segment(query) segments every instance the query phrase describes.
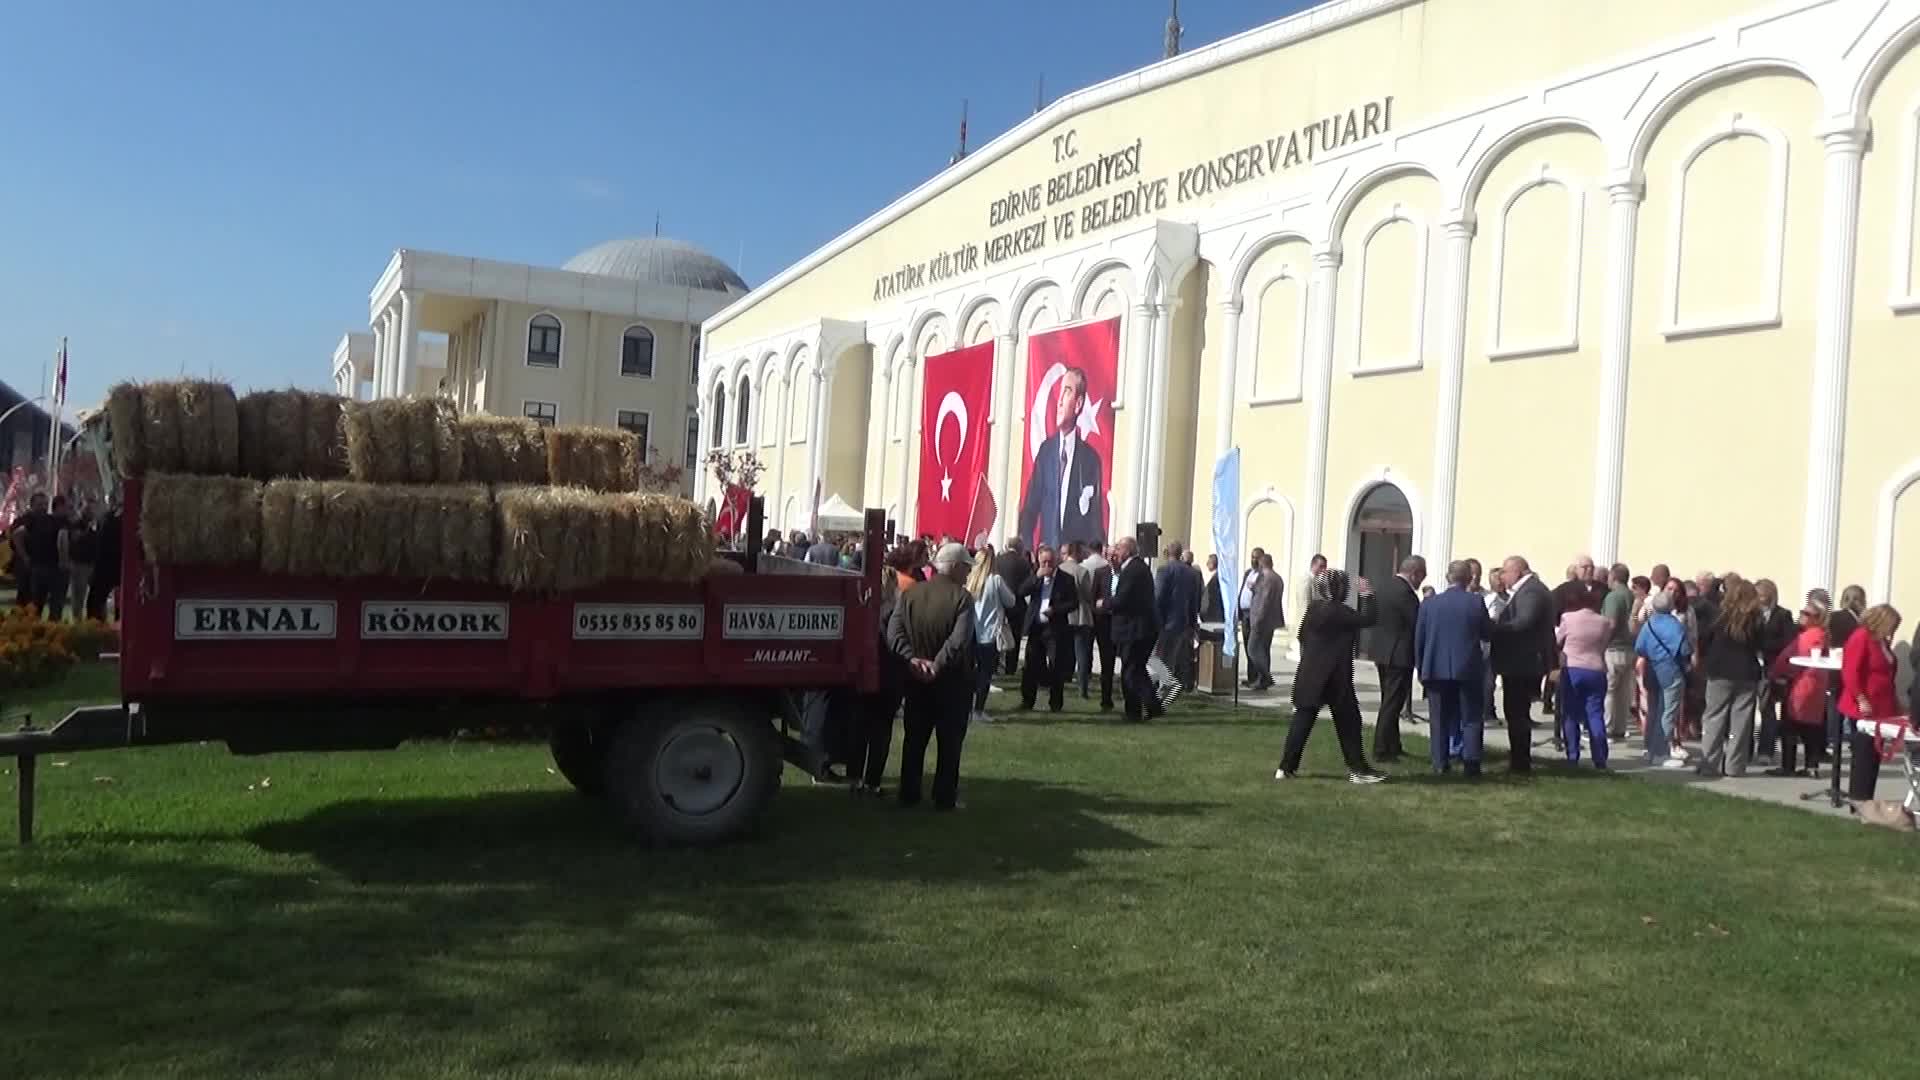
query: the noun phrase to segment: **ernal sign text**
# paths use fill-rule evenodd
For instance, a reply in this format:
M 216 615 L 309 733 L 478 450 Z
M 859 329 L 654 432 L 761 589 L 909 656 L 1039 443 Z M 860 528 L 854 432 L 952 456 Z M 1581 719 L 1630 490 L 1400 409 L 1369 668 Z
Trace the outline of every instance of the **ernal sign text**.
M 258 599 L 181 599 L 176 601 L 175 639 L 222 640 L 296 640 L 331 639 L 336 636 L 336 604 L 332 601 L 267 600 Z

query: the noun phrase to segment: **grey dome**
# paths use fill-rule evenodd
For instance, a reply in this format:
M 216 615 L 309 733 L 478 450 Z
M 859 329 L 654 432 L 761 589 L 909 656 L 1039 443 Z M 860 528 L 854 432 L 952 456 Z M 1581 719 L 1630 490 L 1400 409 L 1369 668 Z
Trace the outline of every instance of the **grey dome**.
M 562 264 L 565 270 L 730 294 L 742 294 L 748 291 L 746 283 L 731 267 L 712 255 L 684 242 L 660 237 L 645 237 L 608 241 L 581 252 Z

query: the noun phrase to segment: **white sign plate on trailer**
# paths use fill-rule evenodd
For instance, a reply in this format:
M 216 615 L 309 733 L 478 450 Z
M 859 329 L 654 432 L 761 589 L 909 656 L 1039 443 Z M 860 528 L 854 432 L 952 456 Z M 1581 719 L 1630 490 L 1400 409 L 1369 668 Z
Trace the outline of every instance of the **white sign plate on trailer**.
M 367 602 L 361 608 L 361 638 L 377 640 L 422 640 L 426 639 L 499 640 L 508 637 L 509 608 L 506 603 L 468 602 L 417 603 L 413 602 Z
M 704 606 L 697 604 L 675 605 L 596 603 L 578 603 L 574 605 L 573 636 L 574 640 L 701 640 L 704 634 Z
M 331 639 L 336 636 L 337 610 L 335 601 L 267 599 L 210 598 L 206 599 L 177 599 L 176 604 L 175 638 L 179 640 L 304 640 Z
M 790 639 L 835 640 L 842 638 L 844 633 L 844 609 L 836 606 L 727 605 L 724 610 L 725 623 L 722 637 L 729 639 Z

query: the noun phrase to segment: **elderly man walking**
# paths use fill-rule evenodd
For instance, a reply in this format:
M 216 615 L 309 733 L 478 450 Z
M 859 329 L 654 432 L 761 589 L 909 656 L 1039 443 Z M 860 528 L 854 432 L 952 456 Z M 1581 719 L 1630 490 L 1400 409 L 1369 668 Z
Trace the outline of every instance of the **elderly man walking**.
M 1490 640 L 1492 623 L 1485 602 L 1467 589 L 1473 575 L 1469 563 L 1457 560 L 1447 565 L 1447 589 L 1419 605 L 1414 637 L 1414 653 L 1420 678 L 1429 695 L 1432 720 L 1430 743 L 1433 772 L 1449 773 L 1452 746 L 1456 745 L 1467 776 L 1476 778 L 1481 772 L 1485 706 L 1485 661 L 1481 643 Z

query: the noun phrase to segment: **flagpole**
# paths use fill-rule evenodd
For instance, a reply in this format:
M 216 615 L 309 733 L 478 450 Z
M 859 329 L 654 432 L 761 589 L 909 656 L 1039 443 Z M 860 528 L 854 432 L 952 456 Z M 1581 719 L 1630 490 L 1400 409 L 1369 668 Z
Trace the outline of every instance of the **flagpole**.
M 62 422 L 66 392 L 67 359 L 67 338 L 62 336 L 54 380 L 53 409 L 49 439 L 48 466 L 48 486 L 51 497 L 59 497 L 59 468 L 63 446 Z

